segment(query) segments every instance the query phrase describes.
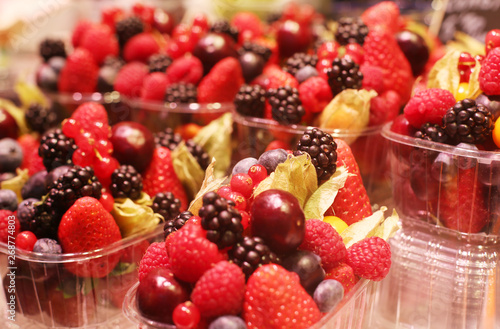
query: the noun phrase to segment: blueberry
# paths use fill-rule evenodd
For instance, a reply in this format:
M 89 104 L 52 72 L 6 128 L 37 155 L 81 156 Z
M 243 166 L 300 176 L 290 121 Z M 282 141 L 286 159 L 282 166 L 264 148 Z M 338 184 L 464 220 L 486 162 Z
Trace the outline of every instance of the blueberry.
M 43 170 L 38 172 L 31 176 L 21 189 L 21 194 L 24 199 L 32 198 L 41 199 L 43 195 L 44 195 L 48 192 L 46 182 L 47 171 Z
M 58 180 L 58 178 L 68 171 L 72 167 L 70 166 L 64 165 L 55 168 L 48 173 L 45 179 L 45 182 L 47 189 L 51 189 L 50 188 L 54 182 Z
M 29 198 L 27 199 L 22 201 L 18 206 L 17 213 L 18 219 L 20 222 L 22 231 L 29 230 L 30 225 L 30 222 L 34 219 L 35 213 L 35 208 L 34 210 L 35 203 L 39 202 L 39 200 L 34 198 Z
M 307 65 L 297 71 L 295 75 L 295 78 L 299 81 L 297 82 L 301 83 L 311 77 L 319 76 L 318 75 L 318 71 L 313 67 L 309 65 Z
M 0 189 L 0 209 L 4 209 L 12 211 L 16 210 L 18 205 L 18 201 L 16 193 L 14 191 L 7 189 Z
M 234 175 L 238 173 L 248 173 L 249 168 L 257 163 L 257 159 L 252 157 L 247 157 L 249 158 L 245 158 L 237 162 L 232 171 L 232 175 Z
M 447 153 L 440 153 L 433 162 L 431 166 L 431 170 L 430 172 L 432 177 L 436 180 L 440 182 L 448 182 L 452 180 L 456 176 L 457 172 L 457 168 L 454 163 L 451 155 Z
M 455 161 L 457 166 L 461 169 L 465 170 L 470 169 L 476 166 L 477 164 L 477 157 L 472 156 L 470 157 L 465 156 L 457 155 Z M 478 151 L 478 149 L 475 145 L 467 143 L 459 143 L 456 148 L 465 149 L 466 149 L 474 151 Z
M 246 329 L 247 327 L 245 321 L 241 318 L 237 316 L 231 315 L 227 315 L 219 317 L 212 322 L 210 324 L 208 329 Z
M 342 284 L 336 280 L 328 279 L 321 282 L 317 287 L 313 294 L 313 298 L 319 309 L 323 313 L 329 312 L 334 309 L 343 298 L 344 294 L 344 290 Z
M 282 149 L 274 149 L 265 152 L 260 156 L 257 163 L 265 167 L 267 171 L 268 174 L 273 173 L 278 165 L 279 164 L 285 162 L 287 158 L 288 154 L 286 150 Z
M 21 147 L 18 142 L 13 139 L 9 138 L 5 138 L 0 140 L 0 172 L 15 172 L 16 168 L 17 168 L 21 165 L 23 158 L 23 152 Z
M 37 69 L 35 77 L 37 85 L 42 89 L 47 91 L 51 91 L 55 92 L 58 88 L 58 73 L 48 64 L 44 63 Z
M 42 239 L 38 239 L 34 246 L 33 251 L 34 252 L 50 254 L 61 254 L 62 252 L 62 247 L 55 240 L 47 238 L 40 238 Z

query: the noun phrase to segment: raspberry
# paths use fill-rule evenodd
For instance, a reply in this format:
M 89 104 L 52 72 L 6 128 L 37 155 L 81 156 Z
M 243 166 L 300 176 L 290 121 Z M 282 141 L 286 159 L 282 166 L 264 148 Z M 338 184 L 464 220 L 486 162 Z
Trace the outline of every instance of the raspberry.
M 168 254 L 170 258 L 171 269 L 175 276 L 184 281 L 194 283 L 209 269 L 213 267 L 218 262 L 225 259 L 226 255 L 218 250 L 217 245 L 209 241 L 206 237 L 206 232 L 199 225 L 191 224 L 186 224 L 174 234 L 169 235 Z
M 500 47 L 497 47 L 490 50 L 488 54 L 484 60 L 483 60 L 479 74 L 480 89 L 487 95 L 500 95 Z
M 147 75 L 144 79 L 141 91 L 141 99 L 145 100 L 162 101 L 165 96 L 165 91 L 168 84 L 168 80 L 165 73 L 158 72 L 154 72 Z
M 257 117 L 263 117 L 264 113 L 266 96 L 266 92 L 261 86 L 257 85 L 248 85 L 244 84 L 239 90 L 234 100 L 235 107 L 237 112 L 243 115 Z
M 160 47 L 153 34 L 149 33 L 141 33 L 132 37 L 125 45 L 123 51 L 123 58 L 128 62 L 137 61 L 147 63 L 149 58 L 153 55 L 159 52 Z
M 355 275 L 353 270 L 350 266 L 345 263 L 341 263 L 336 266 L 325 273 L 325 280 L 329 279 L 333 279 L 339 281 L 342 285 L 344 289 L 344 294 L 347 294 L 355 285 L 360 279 Z
M 114 89 L 122 94 L 126 96 L 133 97 L 139 97 L 142 89 L 143 82 L 149 71 L 147 66 L 143 63 L 137 62 L 132 62 L 123 66 L 123 68 L 119 71 L 114 83 Z
M 194 84 L 188 83 L 180 82 L 178 83 L 173 83 L 168 86 L 166 90 L 166 93 L 164 98 L 165 102 L 174 103 L 197 103 L 197 88 Z
M 378 95 L 370 100 L 370 113 L 369 126 L 373 126 L 380 125 L 387 122 L 392 121 L 399 114 L 400 110 L 401 98 L 395 91 L 389 90 Z
M 452 93 L 447 90 L 435 88 L 431 88 L 416 93 L 405 106 L 404 111 L 405 117 L 412 126 L 418 129 L 425 123 L 440 124 L 447 110 L 455 105 L 456 101 Z
M 116 23 L 115 29 L 120 47 L 123 47 L 129 39 L 138 34 L 144 32 L 144 26 L 140 18 L 135 16 L 131 16 L 123 19 Z
M 358 16 L 358 18 L 346 17 L 341 17 L 338 22 L 338 26 L 335 35 L 335 40 L 341 45 L 346 45 L 350 43 L 355 43 L 363 45 L 365 39 L 369 32 L 368 28 Z
M 170 266 L 169 258 L 166 249 L 165 242 L 154 242 L 148 247 L 140 262 L 138 272 L 138 277 L 140 281 L 150 272 L 154 269 L 159 268 L 169 268 Z
M 306 66 L 316 67 L 318 60 L 317 56 L 313 54 L 314 55 L 310 55 L 305 53 L 295 53 L 292 57 L 288 58 L 283 69 L 283 71 L 287 72 L 294 76 L 296 76 L 297 71 Z
M 238 28 L 235 27 L 230 25 L 228 21 L 224 20 L 217 20 L 210 28 L 210 32 L 219 33 L 224 33 L 228 35 L 236 42 L 238 42 L 238 38 L 239 34 Z
M 319 77 L 311 77 L 300 84 L 299 88 L 298 88 L 300 100 L 301 100 L 306 113 L 317 113 L 321 112 L 332 99 L 333 97 L 331 90 L 327 82 L 323 78 Z
M 15 213 L 9 210 L 2 209 L 1 211 L 0 209 L 0 242 L 8 243 L 9 239 L 9 236 L 14 236 L 14 237 L 20 232 L 21 228 L 20 221 L 16 218 Z M 14 234 L 12 234 L 12 227 L 9 223 L 14 217 Z
M 73 32 L 71 39 L 72 43 L 72 44 L 75 49 L 78 47 L 85 32 L 89 30 L 93 24 L 93 23 L 87 20 L 81 20 L 76 23 L 75 29 L 74 27 Z
M 351 58 L 347 57 L 345 58 L 337 58 L 333 60 L 331 68 L 326 69 L 326 73 L 328 78 L 328 83 L 334 96 L 346 89 L 360 89 L 362 85 L 363 75 L 359 69 L 359 65 L 354 62 Z
M 190 211 L 186 211 L 179 213 L 177 216 L 170 220 L 165 220 L 164 229 L 164 234 L 165 238 L 166 238 L 174 232 L 182 228 L 186 223 L 193 215 Z
M 235 264 L 225 261 L 220 261 L 212 268 L 206 271 L 197 282 L 191 294 L 191 300 L 197 307 L 203 317 L 214 317 L 231 314 L 235 315 L 240 313 L 242 309 L 245 292 L 245 276 L 240 268 Z
M 46 63 L 50 58 L 58 56 L 66 58 L 66 54 L 64 42 L 62 40 L 56 39 L 44 39 L 40 44 L 39 51 L 40 55 L 44 60 Z
M 268 91 L 269 99 L 269 103 L 272 109 L 272 115 L 273 119 L 282 124 L 287 125 L 300 123 L 302 118 L 306 114 L 300 99 L 298 90 L 289 86 L 275 88 Z
M 153 199 L 151 207 L 155 213 L 160 214 L 163 218 L 165 222 L 169 222 L 176 218 L 180 213 L 181 202 L 177 197 L 176 199 L 172 192 L 160 192 L 155 195 Z
M 232 262 L 242 268 L 243 272 L 247 278 L 260 266 L 271 263 L 279 264 L 280 260 L 276 254 L 271 251 L 262 238 L 256 236 L 252 237 L 245 236 L 242 241 L 238 242 L 229 252 L 229 257 Z
M 156 72 L 160 72 L 165 73 L 167 68 L 172 64 L 172 59 L 168 56 L 164 54 L 155 54 L 151 56 L 150 56 L 148 60 L 148 64 L 149 72 L 151 73 Z
M 415 131 L 414 137 L 417 138 L 441 143 L 445 143 L 447 141 L 448 137 L 445 131 L 441 127 L 440 125 L 425 123 L 421 128 L 421 129 L 416 132 Z
M 184 56 L 174 60 L 171 65 L 167 68 L 166 72 L 169 83 L 178 83 L 182 82 L 185 83 L 198 84 L 203 75 L 203 66 L 201 62 L 197 57 L 193 56 Z
M 380 281 L 388 274 L 391 264 L 391 252 L 389 244 L 384 240 L 378 237 L 369 237 L 371 238 L 366 238 L 352 245 L 347 251 L 346 263 L 352 267 L 354 274 L 363 278 L 375 281 Z
M 359 68 L 363 75 L 362 86 L 363 89 L 371 90 L 375 90 L 379 95 L 384 92 L 383 69 L 377 66 L 369 65 L 363 65 Z
M 142 178 L 141 174 L 137 172 L 133 166 L 127 165 L 122 165 L 112 173 L 111 178 L 111 184 L 110 189 L 111 193 L 114 198 L 129 198 L 133 200 L 137 199 L 141 196 L 142 188 Z
M 302 243 L 299 247 L 299 249 L 311 251 L 320 257 L 322 267 L 327 271 L 333 268 L 346 257 L 347 251 L 342 239 L 342 238 L 332 225 L 317 219 L 310 219 L 306 221 L 306 230 L 304 239 Z
M 53 107 L 48 108 L 43 106 L 39 104 L 34 103 L 26 110 L 25 114 L 25 118 L 28 125 L 32 130 L 42 134 L 46 131 L 56 126 L 59 122 L 59 118 L 57 113 Z
M 72 164 L 72 156 L 77 147 L 73 139 L 65 136 L 60 128 L 47 133 L 42 137 L 38 151 L 39 156 L 43 159 L 43 163 L 48 172 L 49 171 L 60 166 Z

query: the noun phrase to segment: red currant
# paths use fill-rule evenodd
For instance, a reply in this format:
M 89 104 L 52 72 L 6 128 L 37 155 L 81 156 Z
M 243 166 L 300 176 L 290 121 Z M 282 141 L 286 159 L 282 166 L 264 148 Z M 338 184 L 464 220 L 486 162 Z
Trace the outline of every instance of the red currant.
M 467 52 L 462 52 L 459 58 L 459 62 L 457 67 L 459 71 L 460 75 L 460 82 L 469 82 L 470 76 L 471 73 L 475 65 L 475 60 L 471 54 Z
M 241 222 L 242 225 L 244 230 L 248 228 L 250 220 L 250 216 L 248 212 L 246 211 L 240 211 L 241 217 L 242 217 Z
M 113 146 L 111 142 L 110 142 L 106 139 L 99 139 L 95 145 L 95 146 L 100 155 L 107 155 L 112 153 L 113 151 Z
M 327 74 L 326 76 L 325 70 L 332 67 L 332 60 L 326 59 L 328 58 L 322 58 L 324 59 L 319 59 L 316 65 L 316 69 L 318 72 L 319 76 L 321 76 L 327 79 Z
M 115 169 L 119 167 L 118 161 L 114 158 L 110 156 L 103 156 L 101 157 L 95 157 L 93 165 L 94 171 L 96 176 L 101 183 L 103 187 L 108 187 L 111 183 L 111 175 Z
M 231 187 L 228 185 L 223 185 L 217 190 L 217 194 L 222 197 L 224 198 L 228 198 L 226 196 L 232 191 Z
M 73 153 L 72 160 L 74 164 L 82 167 L 91 166 L 93 163 L 95 156 L 94 152 L 90 151 L 91 152 L 84 152 L 83 150 L 79 148 Z
M 345 48 L 345 52 L 343 57 L 350 57 L 353 61 L 359 65 L 363 64 L 364 58 L 364 51 L 361 45 L 353 43 L 350 43 L 343 48 Z
M 247 200 L 241 193 L 233 191 L 226 195 L 225 198 L 234 202 L 235 204 L 235 208 L 240 211 L 246 211 L 247 209 Z
M 23 231 L 18 234 L 16 238 L 16 244 L 18 248 L 24 250 L 29 251 L 33 251 L 33 248 L 37 240 L 37 239 L 34 233 L 30 231 Z
M 79 122 L 78 122 L 74 119 L 70 118 L 70 119 L 65 120 L 62 125 L 62 130 L 64 134 L 68 137 L 73 138 L 81 134 L 81 126 Z
M 230 186 L 233 191 L 241 193 L 245 198 L 249 198 L 252 195 L 253 191 L 253 183 L 252 178 L 247 174 L 243 173 L 239 173 L 232 176 L 230 182 Z
M 196 327 L 200 321 L 200 313 L 197 307 L 191 301 L 187 301 L 176 306 L 173 312 L 173 321 L 176 327 L 180 329 L 191 329 Z
M 267 177 L 267 171 L 265 167 L 259 164 L 255 164 L 250 167 L 248 171 L 248 174 L 251 178 L 253 182 L 254 187 L 255 187 L 263 180 Z
M 339 44 L 337 42 L 333 41 L 326 41 L 318 48 L 317 52 L 318 60 L 322 60 L 325 59 L 331 62 L 332 61 L 337 57 L 338 53 Z
M 108 192 L 104 190 L 102 191 L 102 195 L 99 201 L 103 206 L 106 211 L 111 212 L 113 208 L 114 203 L 114 199 L 112 195 Z
M 491 29 L 487 34 L 485 38 L 485 49 L 487 55 L 491 49 L 495 48 L 500 46 L 500 29 Z
M 96 140 L 93 134 L 89 132 L 86 131 L 74 137 L 76 143 L 79 149 L 81 149 L 85 152 L 89 153 L 93 150 Z

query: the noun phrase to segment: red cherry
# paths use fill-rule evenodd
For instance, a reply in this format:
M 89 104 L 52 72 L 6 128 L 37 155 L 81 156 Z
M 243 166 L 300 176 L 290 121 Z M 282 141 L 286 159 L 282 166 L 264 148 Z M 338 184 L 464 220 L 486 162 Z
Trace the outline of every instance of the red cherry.
M 253 186 L 254 186 L 252 178 L 247 174 L 243 173 L 239 173 L 232 176 L 230 182 L 231 190 L 240 193 L 246 198 L 249 198 L 252 194 L 253 190 Z
M 306 52 L 313 40 L 311 29 L 307 26 L 302 25 L 297 22 L 293 20 L 285 20 L 280 26 L 277 32 L 277 41 L 280 55 L 283 57 L 289 57 L 298 52 Z
M 173 321 L 176 327 L 180 329 L 190 329 L 195 328 L 198 324 L 200 320 L 200 313 L 197 307 L 191 301 L 187 301 L 176 306 L 173 312 Z
M 392 124 L 391 129 L 393 132 L 407 136 L 413 136 L 416 130 L 413 126 L 410 125 L 408 121 L 404 116 L 403 113 L 395 118 Z
M 99 201 L 103 206 L 106 211 L 111 212 L 113 208 L 114 203 L 114 199 L 112 195 L 110 193 L 103 190 L 102 193 L 101 197 L 99 200 Z
M 37 240 L 37 239 L 34 233 L 30 231 L 24 231 L 19 233 L 16 237 L 16 246 L 20 249 L 28 251 L 33 251 L 33 248 Z
M 154 28 L 159 32 L 163 34 L 169 34 L 172 32 L 175 25 L 174 18 L 170 13 L 160 8 L 156 8 L 154 12 L 153 28 Z
M 255 187 L 263 180 L 268 176 L 267 171 L 265 167 L 259 164 L 255 164 L 250 167 L 248 171 L 248 174 L 251 178 L 253 182 L 253 186 Z
M 235 204 L 235 208 L 240 211 L 246 211 L 247 207 L 247 203 L 246 199 L 242 194 L 238 192 L 233 191 L 229 193 L 228 193 L 226 197 L 225 198 L 234 202 Z
M 487 55 L 491 49 L 495 48 L 500 46 L 500 29 L 491 29 L 487 34 L 485 38 L 485 49 Z
M 11 114 L 6 110 L 2 108 L 0 108 L 0 139 L 2 139 L 8 137 L 14 139 L 18 138 L 19 131 L 17 123 Z

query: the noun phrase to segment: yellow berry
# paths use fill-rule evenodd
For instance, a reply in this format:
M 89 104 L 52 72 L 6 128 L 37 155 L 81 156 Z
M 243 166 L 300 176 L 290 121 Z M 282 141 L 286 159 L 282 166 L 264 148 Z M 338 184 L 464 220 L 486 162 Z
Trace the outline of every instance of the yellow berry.
M 341 234 L 348 226 L 343 220 L 338 217 L 334 216 L 325 216 L 323 221 L 328 223 L 333 226 L 338 233 Z
M 467 82 L 461 82 L 459 85 L 456 97 L 457 102 L 458 101 L 460 101 L 466 98 L 467 98 L 468 94 L 469 83 Z
M 496 146 L 500 148 L 500 118 L 498 118 L 495 123 L 495 125 L 494 129 L 492 133 L 492 137 L 494 142 Z

